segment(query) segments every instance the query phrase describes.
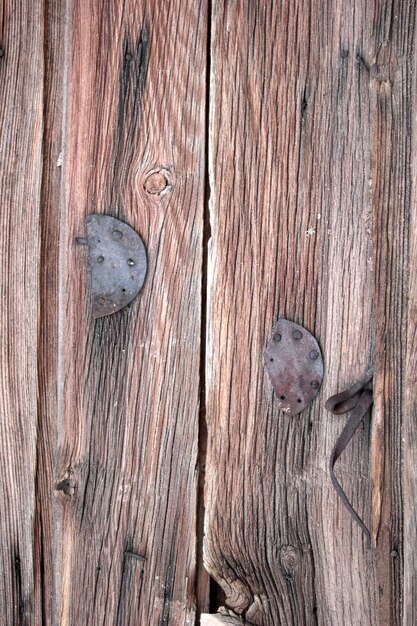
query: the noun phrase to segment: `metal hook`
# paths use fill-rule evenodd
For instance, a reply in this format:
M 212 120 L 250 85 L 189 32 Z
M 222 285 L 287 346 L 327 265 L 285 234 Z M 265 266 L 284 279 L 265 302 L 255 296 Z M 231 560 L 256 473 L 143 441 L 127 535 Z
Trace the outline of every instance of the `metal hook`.
M 354 408 L 335 444 L 330 457 L 329 468 L 332 483 L 345 507 L 356 522 L 362 529 L 367 539 L 368 548 L 371 548 L 371 536 L 369 530 L 361 518 L 354 509 L 336 477 L 334 470 L 335 464 L 349 443 L 359 425 L 370 410 L 373 403 L 372 383 L 373 373 L 373 368 L 366 372 L 365 376 L 347 390 L 334 395 L 329 398 L 324 407 L 333 414 L 340 415 Z

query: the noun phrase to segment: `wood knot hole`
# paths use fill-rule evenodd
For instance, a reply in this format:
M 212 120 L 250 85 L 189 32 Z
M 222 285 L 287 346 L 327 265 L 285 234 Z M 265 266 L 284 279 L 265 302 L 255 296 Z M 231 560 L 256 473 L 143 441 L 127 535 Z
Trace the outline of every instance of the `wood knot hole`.
M 55 488 L 57 491 L 61 491 L 65 496 L 71 497 L 74 495 L 75 489 L 76 484 L 74 480 L 71 476 L 67 476 L 60 481 L 56 484 Z
M 147 193 L 151 195 L 162 196 L 172 189 L 172 186 L 170 176 L 170 172 L 165 169 L 159 169 L 159 170 L 151 172 L 147 176 L 144 183 L 144 188 Z

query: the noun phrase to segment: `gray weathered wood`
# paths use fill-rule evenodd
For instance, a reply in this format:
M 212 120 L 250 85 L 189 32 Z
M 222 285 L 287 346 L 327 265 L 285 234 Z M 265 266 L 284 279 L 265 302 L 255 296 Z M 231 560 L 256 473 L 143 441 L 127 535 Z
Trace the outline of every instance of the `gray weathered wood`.
M 415 589 L 413 599 L 410 586 L 415 585 L 415 535 L 416 519 L 411 502 L 415 489 L 413 451 L 416 446 L 415 429 L 416 411 L 411 398 L 416 395 L 415 374 L 411 370 L 415 349 L 414 341 L 417 319 L 412 310 L 417 296 L 415 280 L 416 259 L 413 255 L 413 230 L 417 209 L 412 197 L 413 170 L 416 164 L 415 141 L 415 105 L 416 80 L 414 57 L 415 51 L 416 2 L 387 2 L 379 0 L 374 3 L 372 37 L 373 58 L 370 73 L 372 113 L 373 201 L 375 291 L 374 308 L 375 332 L 375 406 L 373 422 L 373 475 L 374 483 L 373 512 L 374 534 L 377 538 L 379 606 L 378 624 L 416 624 Z
M 212 614 L 201 614 L 201 626 L 245 626 L 245 623 L 243 621 L 218 614 L 214 615 Z
M 411 192 L 411 204 L 413 211 L 410 217 L 409 268 L 408 315 L 407 350 L 405 365 L 404 424 L 403 430 L 404 436 L 403 490 L 404 498 L 403 558 L 404 568 L 404 606 L 403 625 L 413 624 L 417 622 L 417 501 L 417 393 L 417 335 L 416 331 L 417 307 L 417 214 L 416 208 L 417 204 L 417 168 L 413 167 L 411 174 L 412 185 Z M 413 157 L 413 164 L 416 158 L 416 136 L 414 131 L 412 139 Z M 414 58 L 413 76 L 417 76 Z M 414 93 L 413 100 L 413 111 L 416 104 Z
M 40 624 L 47 626 L 54 623 L 57 601 L 54 585 L 59 574 L 54 533 L 56 516 L 59 510 L 55 508 L 54 464 L 56 455 L 57 431 L 58 296 L 61 181 L 62 136 L 65 48 L 63 44 L 65 27 L 65 0 L 46 3 L 43 15 L 44 25 L 44 54 L 43 111 L 42 188 L 40 222 L 40 261 L 39 286 L 41 321 L 39 325 L 38 352 L 39 397 L 38 402 L 36 518 L 34 528 L 35 570 L 39 579 L 42 597 Z
M 39 324 L 39 229 L 42 171 L 43 89 L 44 64 L 43 59 L 43 2 L 23 1 L 12 7 L 10 2 L 0 2 L 0 174 L 0 327 L 1 331 L 0 354 L 0 498 L 2 505 L 0 520 L 0 622 L 7 625 L 41 623 L 41 592 L 42 580 L 37 565 L 34 531 L 37 485 L 37 458 L 36 445 L 38 422 L 38 384 L 37 343 Z
M 402 617 L 401 547 L 395 548 L 401 540 L 401 428 L 406 415 L 401 405 L 407 323 L 402 317 L 409 265 L 407 244 L 410 209 L 410 145 L 415 13 L 415 3 L 355 2 L 254 3 L 240 0 L 231 3 L 213 2 L 210 119 L 211 217 L 212 234 L 209 279 L 207 403 L 208 439 L 205 563 L 226 594 L 226 605 L 253 624 L 398 624 Z M 304 324 L 322 343 L 327 372 L 321 393 L 311 410 L 294 419 L 280 413 L 262 364 L 262 351 L 278 315 Z M 378 439 L 377 428 L 359 431 L 337 467 L 343 486 L 368 525 L 382 523 L 377 551 L 367 551 L 360 530 L 352 522 L 330 485 L 327 465 L 331 449 L 345 421 L 324 411 L 324 399 L 355 382 L 373 362 L 376 353 L 376 424 L 386 422 L 384 440 Z M 372 477 L 377 477 L 382 467 L 385 454 L 384 505 L 378 511 L 379 484 L 375 484 L 374 504 L 371 516 Z M 412 458 L 413 425 L 408 426 L 408 453 Z M 406 574 L 411 594 L 413 574 Z M 397 350 L 403 337 L 403 353 Z

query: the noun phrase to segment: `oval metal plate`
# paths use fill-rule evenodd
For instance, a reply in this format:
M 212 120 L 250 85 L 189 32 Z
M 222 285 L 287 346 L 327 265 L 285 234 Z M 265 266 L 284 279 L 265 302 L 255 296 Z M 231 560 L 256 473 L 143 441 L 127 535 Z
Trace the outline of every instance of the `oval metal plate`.
M 87 242 L 89 250 L 89 260 L 91 276 L 91 289 L 93 314 L 94 318 L 100 318 L 115 313 L 123 308 L 132 301 L 142 288 L 145 279 L 147 268 L 147 260 L 145 247 L 140 237 L 136 231 L 124 222 L 110 216 L 94 214 L 86 216 L 87 236 Z
M 266 347 L 264 354 L 265 365 L 274 390 L 278 398 L 280 409 L 287 413 L 294 415 L 298 414 L 310 404 L 319 391 L 323 377 L 323 361 L 320 348 L 315 338 L 303 327 L 285 319 L 279 319 L 273 330 L 273 335 Z

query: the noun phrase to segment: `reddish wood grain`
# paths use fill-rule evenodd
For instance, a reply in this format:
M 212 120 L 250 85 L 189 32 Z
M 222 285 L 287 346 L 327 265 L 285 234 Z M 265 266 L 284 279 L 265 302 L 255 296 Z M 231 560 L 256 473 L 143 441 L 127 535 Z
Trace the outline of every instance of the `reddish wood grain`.
M 61 238 L 59 453 L 56 480 L 61 507 L 58 574 L 59 619 L 61 624 L 193 624 L 196 611 L 196 508 L 197 504 L 202 241 L 203 230 L 206 36 L 206 8 L 195 3 L 114 1 L 106 3 L 68 3 L 66 43 L 67 48 L 65 148 L 63 157 L 64 197 Z M 105 213 L 125 220 L 139 232 L 146 244 L 149 260 L 148 276 L 138 300 L 116 315 L 93 321 L 89 300 L 86 248 L 76 245 L 75 238 L 85 233 L 85 215 L 90 212 Z
M 417 280 L 415 0 L 265 2 L 238 0 L 204 2 L 41 0 L 36 2 L 0 0 L 0 457 L 2 514 L 0 518 L 0 624 L 42 626 L 116 625 L 121 626 L 319 625 L 407 626 L 417 622 L 417 452 Z M 93 321 L 89 299 L 87 250 L 74 240 L 85 235 L 85 216 L 92 211 L 125 219 L 139 232 L 148 247 L 149 271 L 142 293 L 128 308 L 111 317 Z M 294 419 L 280 413 L 263 365 L 262 352 L 279 315 L 305 325 L 320 341 L 326 368 L 323 388 L 310 409 Z M 371 364 L 375 365 L 375 405 L 371 422 L 358 431 L 336 467 L 344 488 L 372 531 L 376 548 L 368 552 L 362 535 L 342 507 L 328 479 L 328 458 L 345 419 L 325 412 L 324 399 L 354 382 Z

